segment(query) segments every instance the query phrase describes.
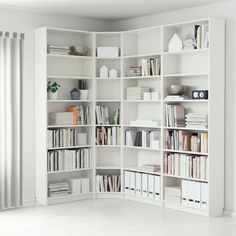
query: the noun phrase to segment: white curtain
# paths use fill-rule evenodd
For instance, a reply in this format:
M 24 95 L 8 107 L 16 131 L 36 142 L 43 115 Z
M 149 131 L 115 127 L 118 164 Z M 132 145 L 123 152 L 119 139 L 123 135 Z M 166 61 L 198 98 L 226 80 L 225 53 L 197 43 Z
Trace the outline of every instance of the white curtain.
M 0 209 L 5 209 L 19 207 L 22 205 L 22 173 L 21 169 L 22 163 L 21 158 L 21 90 L 22 68 L 23 34 L 3 32 L 0 32 Z

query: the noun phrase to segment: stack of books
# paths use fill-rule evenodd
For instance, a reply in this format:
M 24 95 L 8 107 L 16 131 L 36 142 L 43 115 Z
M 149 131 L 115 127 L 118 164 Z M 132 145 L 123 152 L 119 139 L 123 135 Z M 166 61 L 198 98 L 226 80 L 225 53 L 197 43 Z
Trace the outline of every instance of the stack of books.
M 145 164 L 141 166 L 136 169 L 149 172 L 156 172 L 160 173 L 161 171 L 161 166 L 158 164 Z
M 60 182 L 56 183 L 49 183 L 48 191 L 48 195 L 49 197 L 64 196 L 70 194 L 70 190 L 69 185 L 67 182 Z
M 120 192 L 121 186 L 121 180 L 120 176 L 114 175 L 97 175 L 96 178 L 96 191 L 99 192 Z
M 108 107 L 96 106 L 95 110 L 96 112 L 96 124 L 99 125 L 109 125 L 110 121 L 109 123 L 109 112 Z M 115 112 L 113 113 L 112 120 L 112 124 L 117 125 L 120 123 L 120 108 L 117 108 Z
M 48 151 L 48 171 L 51 172 L 58 171 L 77 170 L 75 169 L 90 168 L 91 166 L 91 150 L 87 148 L 82 148 L 84 149 L 72 150 L 64 150 Z
M 49 113 L 49 125 L 73 125 L 74 123 L 74 116 L 73 112 L 57 112 L 55 113 Z
M 169 127 L 184 127 L 185 125 L 185 108 L 183 106 L 179 105 L 166 105 L 165 114 L 166 112 L 166 126 Z
M 126 99 L 129 100 L 143 100 L 143 93 L 148 92 L 149 92 L 150 89 L 146 87 L 128 87 L 127 90 L 127 94 Z
M 47 46 L 47 52 L 50 54 L 65 55 L 69 55 L 70 53 L 70 46 L 59 45 L 55 45 L 49 44 Z
M 169 202 L 178 203 L 180 204 L 181 202 L 181 188 L 178 186 L 166 186 L 165 185 L 164 190 L 165 201 Z
M 163 164 L 163 168 L 164 174 L 179 176 L 187 178 L 194 178 L 204 180 L 206 180 L 207 176 L 207 156 L 194 156 L 182 154 L 165 154 L 164 157 Z
M 142 76 L 153 76 L 160 75 L 160 60 L 157 58 L 143 58 L 142 60 L 141 58 L 142 72 Z
M 189 97 L 185 95 L 167 95 L 165 98 L 165 100 L 168 100 L 166 101 L 171 100 L 182 100 L 189 99 Z
M 78 105 L 80 106 L 73 106 L 67 107 L 66 112 L 73 112 L 73 121 L 74 125 L 85 125 L 90 124 L 90 108 L 86 106 Z
M 160 148 L 160 133 L 157 131 L 152 130 L 150 131 L 146 130 L 140 131 L 130 130 L 126 130 L 125 133 L 125 144 L 128 146 L 134 146 L 143 147 L 156 148 L 156 149 Z
M 166 149 L 173 150 L 187 151 L 198 152 L 207 153 L 208 151 L 208 133 L 195 133 L 187 131 L 177 130 L 171 131 L 173 130 L 168 130 L 170 131 L 166 131 L 165 142 Z
M 128 68 L 126 72 L 126 75 L 129 77 L 141 76 L 142 74 L 142 67 L 140 66 L 132 66 L 128 67 Z
M 208 115 L 204 113 L 188 113 L 186 116 L 186 126 L 189 128 L 202 128 L 204 129 L 208 127 Z
M 99 145 L 120 145 L 121 133 L 121 128 L 119 127 L 98 127 L 96 130 L 96 144 Z

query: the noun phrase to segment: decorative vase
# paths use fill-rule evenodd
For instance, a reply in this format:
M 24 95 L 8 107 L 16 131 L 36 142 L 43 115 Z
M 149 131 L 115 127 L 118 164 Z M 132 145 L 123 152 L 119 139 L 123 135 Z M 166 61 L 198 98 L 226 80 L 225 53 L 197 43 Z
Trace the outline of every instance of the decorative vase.
M 88 90 L 79 90 L 80 92 L 80 100 L 88 100 Z
M 81 91 L 75 90 L 74 89 L 70 91 L 71 99 L 74 100 L 79 100 L 80 98 L 80 92 Z
M 48 92 L 48 99 L 51 100 L 57 100 L 58 98 L 58 91 L 57 91 L 53 93 L 52 92 Z

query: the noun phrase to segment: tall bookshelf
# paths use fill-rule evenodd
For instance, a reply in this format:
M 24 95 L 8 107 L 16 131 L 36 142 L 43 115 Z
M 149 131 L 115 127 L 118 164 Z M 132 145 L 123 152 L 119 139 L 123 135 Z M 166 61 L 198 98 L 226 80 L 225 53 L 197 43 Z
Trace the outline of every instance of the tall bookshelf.
M 121 32 L 92 32 L 52 28 L 42 28 L 36 29 L 35 40 L 36 50 L 35 63 L 36 144 L 36 194 L 37 202 L 41 204 L 53 204 L 61 202 L 95 198 L 118 198 L 144 202 L 168 208 L 186 211 L 198 214 L 210 216 L 222 214 L 224 203 L 224 20 L 208 18 L 194 21 L 173 24 Z M 85 104 L 91 108 L 91 125 L 70 127 L 88 133 L 88 147 L 92 151 L 92 163 L 90 168 L 52 173 L 47 171 L 47 129 L 60 128 L 64 127 L 49 127 L 47 120 L 48 112 L 64 111 L 70 104 L 74 105 Z M 164 173 L 163 160 L 166 153 L 175 153 L 200 156 L 207 156 L 207 176 L 205 180 L 183 177 Z M 166 200 L 164 190 L 166 186 L 175 186 L 181 188 L 183 179 L 207 184 L 207 206 L 203 209 Z M 101 126 L 96 124 L 95 109 L 97 105 L 102 106 L 107 106 L 112 113 L 118 106 L 120 110 L 120 123 L 115 125 L 111 123 L 106 127 L 121 127 L 120 145 L 96 145 L 96 129 Z M 166 132 L 171 130 L 184 131 L 199 133 L 208 132 L 208 153 L 168 150 L 165 145 Z M 165 114 L 166 104 L 178 104 L 184 106 L 187 112 L 208 113 L 208 128 L 203 129 L 180 127 L 167 127 Z M 173 34 L 177 33 L 183 37 L 193 32 L 193 25 L 209 25 L 209 47 L 205 48 L 175 52 L 168 52 L 168 43 Z M 160 176 L 160 194 L 158 198 L 153 198 L 131 194 L 125 190 L 125 172 L 149 174 L 151 176 Z M 90 179 L 90 192 L 86 194 L 70 195 L 63 197 L 48 197 L 48 183 L 61 181 L 72 177 L 86 177 Z M 125 130 L 154 130 L 159 132 L 160 140 L 160 148 L 125 146 Z M 194 89 L 206 89 L 210 92 L 207 100 L 166 100 L 167 87 L 172 84 L 187 85 Z M 140 64 L 142 58 L 157 58 L 160 62 L 160 74 L 153 76 L 137 76 L 127 77 L 126 72 L 129 66 Z M 77 45 L 81 44 L 89 48 L 88 56 L 56 55 L 47 55 L 47 44 L 70 45 Z M 161 94 L 160 99 L 151 101 L 131 100 L 126 100 L 126 91 L 127 87 L 148 87 Z M 121 175 L 121 191 L 115 192 L 97 192 L 96 175 Z M 87 82 L 89 93 L 88 101 L 72 101 L 69 97 L 69 91 L 78 84 L 78 80 L 83 80 Z M 47 84 L 49 80 L 57 81 L 62 85 L 60 90 L 59 99 L 55 101 L 47 101 Z M 111 58 L 98 58 L 96 52 L 96 47 L 116 47 L 120 48 L 119 57 Z M 106 65 L 108 69 L 115 68 L 118 72 L 118 77 L 114 79 L 102 79 L 99 75 L 99 70 L 102 65 Z M 151 127 L 130 125 L 130 121 L 138 119 L 147 120 L 159 120 L 159 125 Z M 136 168 L 144 164 L 161 164 L 161 169 L 160 173 L 144 171 Z M 82 147 L 73 147 L 77 150 Z

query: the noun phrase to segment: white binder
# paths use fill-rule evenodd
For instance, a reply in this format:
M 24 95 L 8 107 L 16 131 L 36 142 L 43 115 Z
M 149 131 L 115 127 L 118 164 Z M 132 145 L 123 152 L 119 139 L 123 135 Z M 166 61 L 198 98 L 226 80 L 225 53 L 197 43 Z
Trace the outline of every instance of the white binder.
M 129 171 L 125 171 L 125 182 L 124 180 L 125 184 L 125 193 L 129 193 L 130 191 L 130 172 Z
M 182 205 L 184 206 L 188 206 L 188 184 L 186 180 L 182 180 Z
M 206 183 L 201 183 L 201 208 L 205 210 L 207 210 L 208 206 L 208 184 Z
M 201 183 L 199 182 L 193 182 L 194 188 L 194 207 L 196 208 L 200 208 L 201 204 L 200 205 L 201 201 Z
M 154 179 L 154 195 L 155 199 L 160 200 L 160 186 L 161 188 L 160 183 L 160 176 L 155 176 Z
M 137 196 L 141 196 L 141 189 L 142 177 L 141 173 L 136 173 L 135 176 L 136 174 L 135 178 L 136 182 L 135 180 L 135 187 L 136 185 L 135 191 Z
M 154 175 L 148 175 L 148 197 L 152 199 L 154 198 Z
M 130 172 L 130 194 L 133 194 L 131 195 L 135 194 L 135 172 Z
M 146 174 L 142 174 L 142 197 L 147 198 L 148 194 L 148 175 Z

